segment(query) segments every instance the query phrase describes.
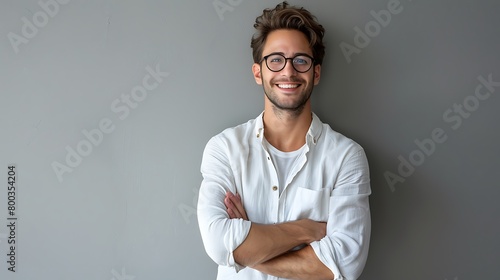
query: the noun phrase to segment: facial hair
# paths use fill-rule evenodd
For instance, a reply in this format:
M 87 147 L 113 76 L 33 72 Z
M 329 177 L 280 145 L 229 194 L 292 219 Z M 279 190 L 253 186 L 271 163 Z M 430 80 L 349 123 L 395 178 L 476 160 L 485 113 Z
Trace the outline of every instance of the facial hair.
M 271 79 L 268 83 L 264 78 L 262 83 L 263 89 L 265 94 L 269 100 L 273 105 L 273 109 L 277 115 L 282 115 L 283 113 L 287 113 L 290 116 L 296 117 L 300 115 L 304 109 L 305 105 L 310 98 L 314 87 L 314 83 L 307 84 L 307 87 L 303 88 L 306 84 L 305 80 L 295 77 L 291 77 L 289 78 L 277 78 Z M 277 83 L 285 83 L 287 82 L 301 83 L 302 90 L 301 94 L 301 98 L 290 104 L 285 104 L 273 90 L 273 86 Z

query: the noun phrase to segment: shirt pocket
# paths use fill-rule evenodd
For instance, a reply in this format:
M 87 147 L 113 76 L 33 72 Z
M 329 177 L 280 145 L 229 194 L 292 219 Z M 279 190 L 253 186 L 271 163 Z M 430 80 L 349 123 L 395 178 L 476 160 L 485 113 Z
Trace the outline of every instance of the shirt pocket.
M 292 205 L 289 205 L 290 209 L 290 220 L 309 219 L 320 222 L 326 222 L 328 219 L 329 213 L 330 193 L 330 189 L 325 189 L 315 190 L 299 187 L 297 191 Z

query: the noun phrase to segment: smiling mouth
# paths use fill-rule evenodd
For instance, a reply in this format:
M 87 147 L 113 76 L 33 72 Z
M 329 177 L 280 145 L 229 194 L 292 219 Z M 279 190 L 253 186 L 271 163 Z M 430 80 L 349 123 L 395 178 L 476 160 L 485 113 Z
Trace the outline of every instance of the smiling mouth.
M 301 85 L 299 84 L 276 84 L 277 86 L 278 87 L 282 89 L 294 89 L 299 87 Z

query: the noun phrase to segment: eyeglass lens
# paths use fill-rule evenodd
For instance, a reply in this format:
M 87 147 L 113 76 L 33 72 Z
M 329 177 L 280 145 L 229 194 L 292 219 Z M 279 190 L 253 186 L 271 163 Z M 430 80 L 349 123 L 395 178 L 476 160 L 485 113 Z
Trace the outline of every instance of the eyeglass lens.
M 311 68 L 313 62 L 311 58 L 307 56 L 301 55 L 296 56 L 292 58 L 287 58 L 280 54 L 272 54 L 266 57 L 266 64 L 269 70 L 276 72 L 280 71 L 285 68 L 287 61 L 291 60 L 293 66 L 296 71 L 301 73 L 306 72 Z

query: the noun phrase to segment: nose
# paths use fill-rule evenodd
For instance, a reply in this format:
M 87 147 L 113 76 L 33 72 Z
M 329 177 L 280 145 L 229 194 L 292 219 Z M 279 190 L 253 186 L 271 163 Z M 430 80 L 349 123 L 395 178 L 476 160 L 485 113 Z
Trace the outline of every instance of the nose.
M 284 76 L 288 76 L 289 77 L 298 75 L 297 74 L 297 72 L 293 66 L 293 58 L 286 58 L 286 63 L 285 67 L 281 70 L 281 74 Z

